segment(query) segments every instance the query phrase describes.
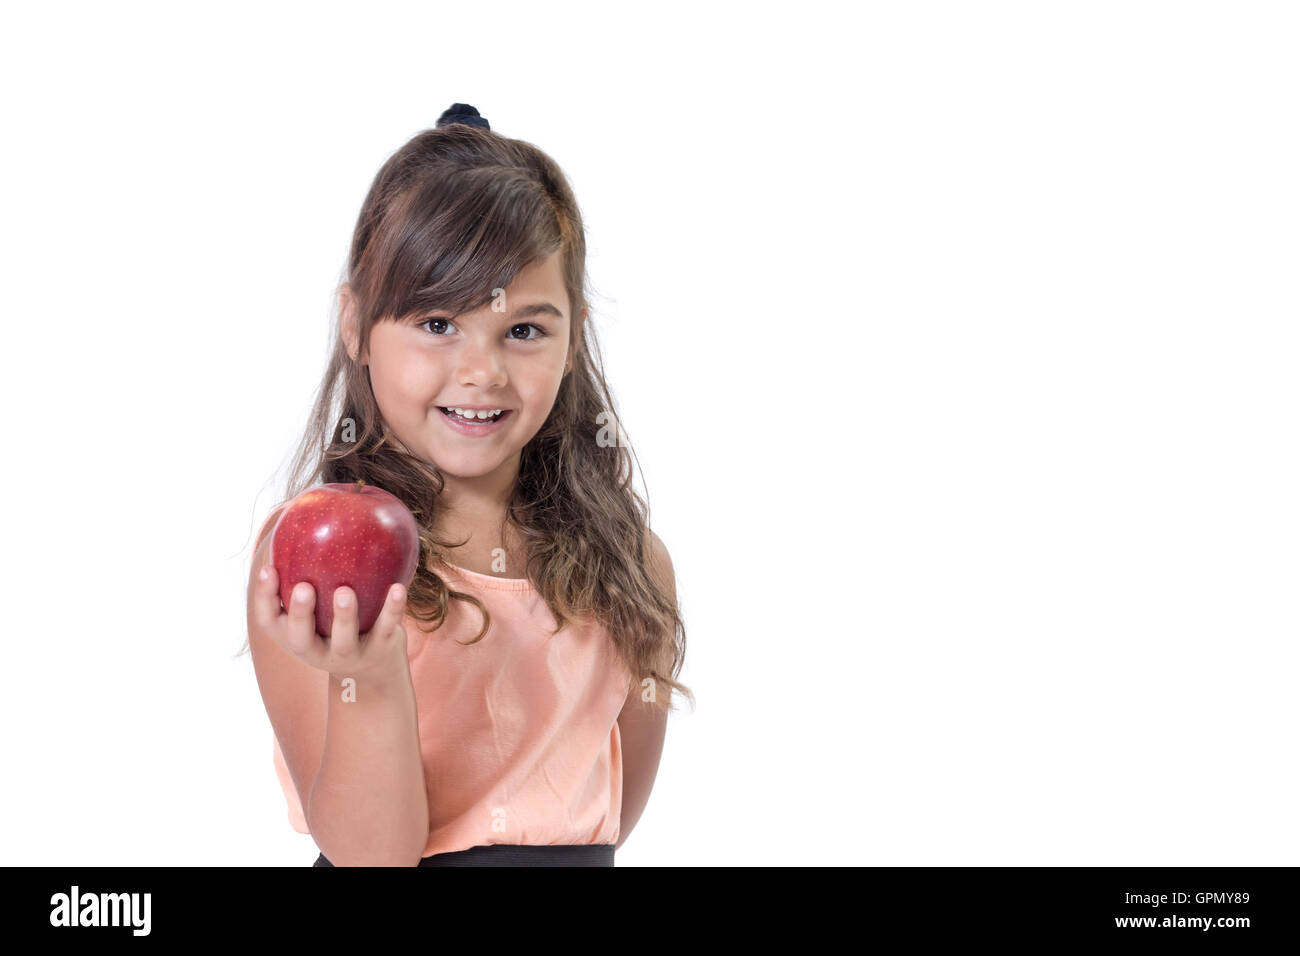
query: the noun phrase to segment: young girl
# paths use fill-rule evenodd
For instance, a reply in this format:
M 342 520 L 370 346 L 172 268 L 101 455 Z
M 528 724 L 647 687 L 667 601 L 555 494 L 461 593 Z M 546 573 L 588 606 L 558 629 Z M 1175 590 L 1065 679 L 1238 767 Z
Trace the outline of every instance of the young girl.
M 311 834 L 322 853 L 314 865 L 610 865 L 644 809 L 656 775 L 672 694 L 694 695 L 677 681 L 686 646 L 669 555 L 646 523 L 647 507 L 630 486 L 631 466 L 587 313 L 584 227 L 572 191 L 556 162 L 529 143 L 500 136 L 471 106 L 456 104 L 386 161 L 368 192 L 353 235 L 333 351 L 283 499 L 262 527 L 249 578 L 248 646 L 275 737 L 274 762 L 295 830 Z M 314 632 L 315 591 L 299 581 L 285 609 L 270 558 L 270 532 L 285 503 L 314 484 L 359 481 L 378 486 L 404 501 L 420 527 L 420 561 L 408 591 L 395 583 L 372 630 L 358 635 L 355 593 L 345 586 L 334 591 L 334 626 L 328 642 Z

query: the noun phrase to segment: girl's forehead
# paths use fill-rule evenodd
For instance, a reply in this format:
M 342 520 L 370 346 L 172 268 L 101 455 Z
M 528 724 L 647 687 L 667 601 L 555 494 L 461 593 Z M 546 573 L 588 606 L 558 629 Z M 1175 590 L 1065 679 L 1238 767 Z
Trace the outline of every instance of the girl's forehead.
M 514 278 L 485 308 L 500 311 L 503 305 L 505 312 L 513 313 L 518 308 L 536 309 L 532 314 L 543 315 L 561 319 L 568 317 L 568 300 L 561 254 L 557 252 L 522 269 Z M 503 299 L 502 305 L 496 305 Z
M 525 266 L 515 277 L 507 288 L 507 294 L 517 287 L 540 291 L 549 291 L 555 287 L 563 288 L 564 284 L 562 253 L 558 251 Z

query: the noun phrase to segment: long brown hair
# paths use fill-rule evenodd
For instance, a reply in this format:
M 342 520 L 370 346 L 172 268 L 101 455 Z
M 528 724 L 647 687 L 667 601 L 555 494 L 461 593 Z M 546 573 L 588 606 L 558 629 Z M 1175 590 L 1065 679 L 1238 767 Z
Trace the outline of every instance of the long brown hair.
M 536 146 L 480 127 L 454 123 L 418 133 L 386 161 L 372 183 L 355 226 L 345 279 L 356 305 L 360 355 L 375 324 L 433 310 L 469 311 L 483 306 L 523 268 L 560 250 L 572 318 L 588 309 L 585 236 L 579 208 L 561 168 Z M 525 547 L 527 576 L 561 627 L 588 614 L 605 626 L 637 685 L 653 678 L 653 704 L 671 711 L 673 690 L 695 701 L 691 689 L 677 681 L 685 655 L 685 627 L 674 598 L 648 569 L 651 557 L 646 504 L 631 486 L 633 453 L 620 427 L 592 321 L 582 322 L 571 371 L 565 375 L 548 419 L 521 452 L 518 479 L 505 515 Z M 423 623 L 442 625 L 452 598 L 476 605 L 484 620 L 474 643 L 486 636 L 491 617 L 478 597 L 450 589 L 433 567 L 450 543 L 436 539 L 432 530 L 444 479 L 436 467 L 408 454 L 384 424 L 370 384 L 369 367 L 351 359 L 335 312 L 332 352 L 286 483 L 283 504 L 317 483 L 366 481 L 395 495 L 411 510 L 420 529 L 420 560 L 408 593 L 408 614 Z M 614 428 L 613 440 L 596 440 Z

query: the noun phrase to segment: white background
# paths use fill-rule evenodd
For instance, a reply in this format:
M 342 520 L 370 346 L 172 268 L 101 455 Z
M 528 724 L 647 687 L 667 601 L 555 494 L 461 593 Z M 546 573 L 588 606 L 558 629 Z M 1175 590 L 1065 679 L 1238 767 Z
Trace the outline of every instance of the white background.
M 672 716 L 655 792 L 617 864 L 1294 865 L 1298 862 L 1296 707 L 1300 457 L 1297 453 L 1298 16 L 1288 3 L 1087 3 L 565 4 L 72 4 L 7 9 L 1 31 L 5 409 L 4 693 L 0 695 L 0 864 L 310 865 L 315 845 L 290 829 L 271 761 L 271 732 L 244 643 L 244 588 L 251 548 L 324 367 L 334 295 L 361 200 L 383 160 L 455 101 L 475 104 L 499 131 L 545 148 L 569 174 L 588 226 L 596 321 L 625 431 L 641 463 L 654 528 L 670 549 L 687 630 L 686 681 L 700 704 Z

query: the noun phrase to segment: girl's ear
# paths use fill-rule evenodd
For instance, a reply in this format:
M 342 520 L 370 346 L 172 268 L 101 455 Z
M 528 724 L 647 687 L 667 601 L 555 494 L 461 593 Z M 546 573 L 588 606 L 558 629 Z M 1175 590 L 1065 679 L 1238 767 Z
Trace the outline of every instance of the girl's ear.
M 341 333 L 349 355 L 355 363 L 358 359 L 359 333 L 356 303 L 349 284 L 344 283 L 340 291 L 340 317 Z

